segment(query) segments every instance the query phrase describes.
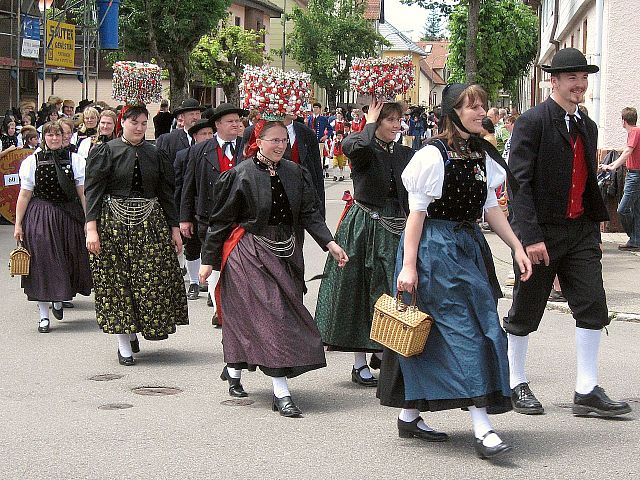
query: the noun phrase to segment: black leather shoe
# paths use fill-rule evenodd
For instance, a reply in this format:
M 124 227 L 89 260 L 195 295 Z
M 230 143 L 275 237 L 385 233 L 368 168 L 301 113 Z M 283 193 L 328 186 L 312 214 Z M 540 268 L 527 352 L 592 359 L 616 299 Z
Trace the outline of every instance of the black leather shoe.
M 229 392 L 230 396 L 238 398 L 248 397 L 248 393 L 244 390 L 239 378 L 233 378 L 229 376 L 228 371 L 226 366 L 225 366 L 220 376 L 221 380 L 228 382 L 229 386 Z
M 411 422 L 405 422 L 398 418 L 397 422 L 399 438 L 416 438 L 431 442 L 443 442 L 449 439 L 448 435 L 445 433 L 432 430 L 425 430 L 421 429 L 416 425 L 423 419 L 419 417 Z
M 214 313 L 212 317 L 212 325 L 217 329 L 222 328 L 222 326 L 219 322 L 219 321 L 217 313 Z
M 62 303 L 62 307 L 65 309 L 70 309 L 75 308 L 75 305 L 70 301 L 63 301 Z
M 187 294 L 187 299 L 190 300 L 197 300 L 199 297 L 199 285 L 197 284 L 190 284 Z
M 207 301 L 207 306 L 209 307 L 213 307 L 213 302 L 210 294 L 208 294 Z
M 139 353 L 140 351 L 139 341 L 137 337 L 136 338 L 136 339 L 132 341 L 130 341 L 131 347 L 133 353 Z
M 118 351 L 118 360 L 120 365 L 128 366 L 132 366 L 135 365 L 135 361 L 133 357 L 134 356 L 127 357 L 123 357 L 119 351 L 119 348 Z
M 370 387 L 376 387 L 378 382 L 376 378 L 372 377 L 367 379 L 363 378 L 360 373 L 363 369 L 368 368 L 366 365 L 356 369 L 353 366 L 351 374 L 352 378 L 352 382 L 363 386 Z
M 52 312 L 54 316 L 57 320 L 62 320 L 64 315 L 64 312 L 63 307 L 59 309 L 56 309 L 54 305 L 55 305 L 53 301 L 51 304 Z
M 632 410 L 628 403 L 621 401 L 615 401 L 610 399 L 605 393 L 603 388 L 597 386 L 588 394 L 584 394 L 574 393 L 574 403 L 572 409 L 573 414 L 578 416 L 593 413 L 603 417 L 611 417 L 630 413 Z
M 369 364 L 369 368 L 376 370 L 380 369 L 381 365 L 381 360 L 376 354 L 372 354 Z
M 274 395 L 273 397 L 272 410 L 279 412 L 281 416 L 292 418 L 302 416 L 302 412 L 294 403 L 291 396 L 286 396 L 282 398 L 278 398 Z
M 492 433 L 496 433 L 492 430 L 489 430 L 481 439 L 475 438 L 475 450 L 479 458 L 484 459 L 488 459 L 497 457 L 511 451 L 513 447 L 503 442 L 497 445 L 492 447 L 488 447 L 483 444 L 483 440 Z
M 531 415 L 542 414 L 544 413 L 544 409 L 540 402 L 537 399 L 529 387 L 528 383 L 521 383 L 512 390 L 511 397 L 514 410 L 519 413 Z
M 41 333 L 49 333 L 50 326 L 50 322 L 48 318 L 43 318 L 39 321 L 42 322 L 46 320 L 46 325 L 41 325 L 39 324 L 38 328 L 38 332 Z

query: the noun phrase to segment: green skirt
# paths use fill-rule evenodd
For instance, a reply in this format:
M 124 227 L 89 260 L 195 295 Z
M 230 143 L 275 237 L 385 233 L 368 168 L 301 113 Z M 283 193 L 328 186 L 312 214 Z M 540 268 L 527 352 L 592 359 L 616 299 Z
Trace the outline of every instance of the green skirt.
M 374 304 L 383 293 L 392 294 L 394 278 L 395 262 L 400 236 L 385 229 L 380 222 L 358 205 L 354 204 L 345 215 L 336 232 L 335 240 L 345 251 L 349 257 L 349 261 L 344 268 L 339 268 L 337 263 L 330 255 L 326 263 L 318 297 L 315 318 L 324 343 L 332 350 L 351 351 L 381 351 L 383 346 L 369 339 L 372 320 Z M 401 209 L 396 201 L 390 199 L 388 203 L 379 213 L 381 216 L 402 217 Z
M 115 334 L 141 333 L 147 340 L 163 340 L 176 331 L 176 325 L 188 325 L 188 310 L 184 284 L 169 228 L 160 205 L 156 203 L 150 215 L 140 224 L 133 226 L 124 225 L 115 219 L 106 201 L 103 205 L 98 229 L 101 247 L 100 255 L 90 255 L 90 264 L 94 283 L 96 316 L 99 327 L 106 333 Z

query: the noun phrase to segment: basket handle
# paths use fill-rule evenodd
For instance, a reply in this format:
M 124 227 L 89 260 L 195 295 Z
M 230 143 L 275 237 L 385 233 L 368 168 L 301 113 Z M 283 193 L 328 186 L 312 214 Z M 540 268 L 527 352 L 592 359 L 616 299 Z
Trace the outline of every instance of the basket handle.
M 17 240 L 17 247 L 21 248 L 22 246 L 23 248 L 23 242 L 21 240 Z
M 398 290 L 396 296 L 396 309 L 399 311 L 406 311 L 407 307 L 411 307 L 412 308 L 416 307 L 417 299 L 416 288 L 411 292 L 412 298 L 410 305 L 406 305 L 403 300 L 403 291 Z

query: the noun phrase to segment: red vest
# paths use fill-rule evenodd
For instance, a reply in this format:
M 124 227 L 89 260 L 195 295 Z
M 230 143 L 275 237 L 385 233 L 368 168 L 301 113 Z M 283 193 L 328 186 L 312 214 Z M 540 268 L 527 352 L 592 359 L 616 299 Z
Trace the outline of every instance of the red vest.
M 291 147 L 291 161 L 292 161 L 298 164 L 300 163 L 299 154 L 298 144 L 297 139 L 296 139 Z
M 224 154 L 220 145 L 218 145 L 217 150 L 220 169 L 221 174 L 222 173 L 227 171 L 234 167 L 235 160 L 229 160 L 229 158 Z

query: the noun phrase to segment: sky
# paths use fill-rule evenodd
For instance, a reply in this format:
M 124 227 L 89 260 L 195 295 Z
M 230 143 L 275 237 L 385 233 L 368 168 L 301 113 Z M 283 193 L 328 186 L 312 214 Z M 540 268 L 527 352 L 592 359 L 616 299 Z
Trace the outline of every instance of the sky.
M 419 40 L 424 28 L 428 14 L 428 11 L 416 5 L 410 6 L 401 4 L 399 0 L 385 0 L 385 9 L 384 7 L 385 20 L 392 25 L 415 41 Z M 407 33 L 408 30 L 414 30 L 410 33 Z

